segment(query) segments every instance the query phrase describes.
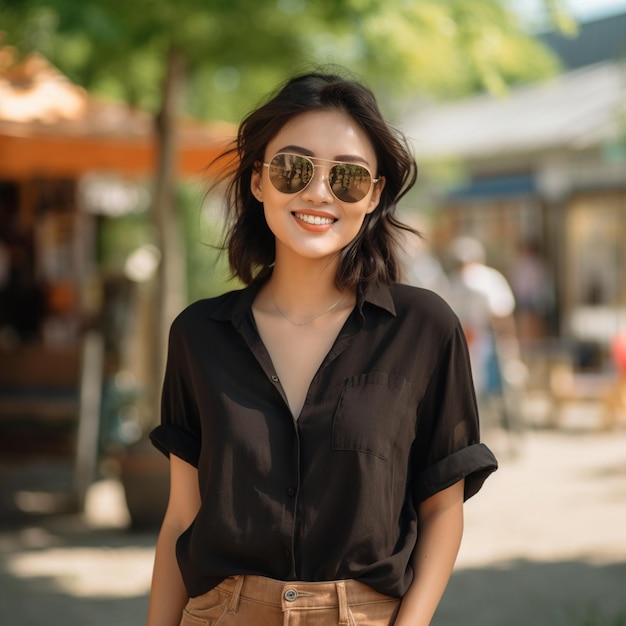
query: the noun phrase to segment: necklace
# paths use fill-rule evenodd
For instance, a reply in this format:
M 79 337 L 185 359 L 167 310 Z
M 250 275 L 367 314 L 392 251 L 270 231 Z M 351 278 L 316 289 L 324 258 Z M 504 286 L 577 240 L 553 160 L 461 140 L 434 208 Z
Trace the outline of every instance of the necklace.
M 275 298 L 273 288 L 270 288 L 270 291 L 273 303 L 280 316 L 293 325 L 301 327 L 306 325 L 336 309 L 343 300 L 345 295 L 342 295 L 337 301 L 321 312 L 300 321 L 294 320 L 284 313 L 278 305 Z

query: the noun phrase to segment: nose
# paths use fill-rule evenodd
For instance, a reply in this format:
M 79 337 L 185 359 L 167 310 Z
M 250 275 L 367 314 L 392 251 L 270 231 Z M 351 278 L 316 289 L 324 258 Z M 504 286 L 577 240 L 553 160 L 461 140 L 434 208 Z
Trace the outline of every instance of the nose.
M 314 170 L 312 179 L 307 186 L 302 192 L 302 198 L 316 204 L 328 204 L 333 202 L 334 197 L 330 189 L 329 174 L 329 168 L 317 165 Z

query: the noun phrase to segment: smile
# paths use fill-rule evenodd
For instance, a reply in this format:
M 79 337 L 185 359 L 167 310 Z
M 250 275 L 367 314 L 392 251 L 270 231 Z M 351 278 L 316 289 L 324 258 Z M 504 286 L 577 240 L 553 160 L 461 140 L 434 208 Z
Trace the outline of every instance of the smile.
M 312 225 L 328 225 L 333 223 L 337 220 L 335 218 L 316 216 L 298 213 L 292 213 L 296 218 L 302 221 Z

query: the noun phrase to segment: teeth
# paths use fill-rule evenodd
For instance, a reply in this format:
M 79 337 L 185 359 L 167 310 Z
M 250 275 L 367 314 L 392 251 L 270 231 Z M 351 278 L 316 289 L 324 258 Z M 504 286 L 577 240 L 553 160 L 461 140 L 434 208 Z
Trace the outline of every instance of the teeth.
M 331 218 L 294 213 L 295 217 L 307 223 L 314 225 L 323 225 L 332 224 L 335 220 Z

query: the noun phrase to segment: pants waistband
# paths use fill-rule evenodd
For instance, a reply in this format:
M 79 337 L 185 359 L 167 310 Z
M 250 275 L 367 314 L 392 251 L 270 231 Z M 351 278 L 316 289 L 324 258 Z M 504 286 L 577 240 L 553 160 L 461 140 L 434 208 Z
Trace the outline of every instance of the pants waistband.
M 341 615 L 347 606 L 388 601 L 396 601 L 396 599 L 378 592 L 363 583 L 352 579 L 324 582 L 281 581 L 260 576 L 245 576 L 241 575 L 228 578 L 222 581 L 217 587 L 231 596 L 229 609 L 236 611 L 241 597 L 248 599 L 278 606 L 285 610 L 293 610 L 315 608 L 327 608 L 338 607 Z

